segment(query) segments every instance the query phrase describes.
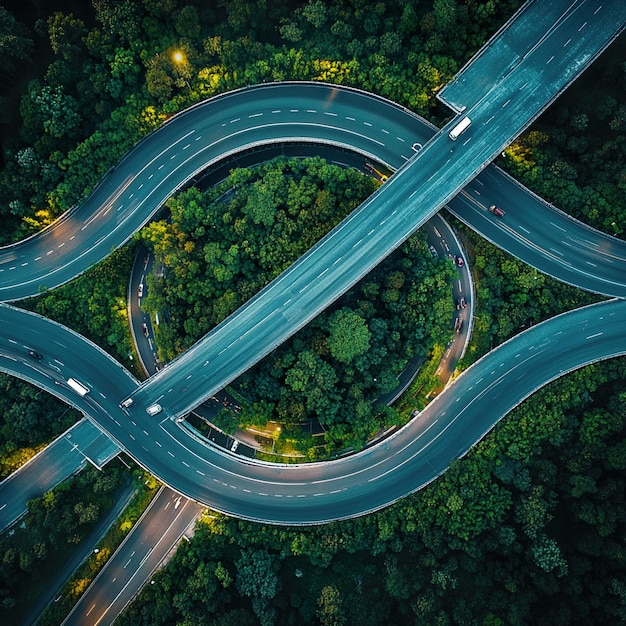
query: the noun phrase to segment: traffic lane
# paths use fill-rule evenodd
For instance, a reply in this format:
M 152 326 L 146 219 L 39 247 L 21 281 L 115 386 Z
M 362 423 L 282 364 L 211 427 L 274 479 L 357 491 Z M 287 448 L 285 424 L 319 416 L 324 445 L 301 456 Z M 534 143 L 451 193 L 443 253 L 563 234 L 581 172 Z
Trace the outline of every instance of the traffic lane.
M 112 402 L 118 403 L 121 399 L 137 386 L 138 382 L 125 368 L 95 344 L 73 331 L 53 321 L 33 313 L 4 304 L 0 304 L 0 345 L 17 363 L 12 369 L 19 377 L 31 381 L 83 411 L 89 411 L 89 396 L 105 399 L 112 398 Z M 68 387 L 66 380 L 70 377 L 74 377 L 89 387 L 92 393 L 83 398 Z M 16 328 L 28 328 L 28 344 L 12 339 Z M 27 353 L 27 346 L 31 347 L 41 355 L 41 360 L 30 358 Z
M 430 455 L 434 468 L 443 472 L 452 459 L 462 456 L 500 421 L 499 415 L 505 415 L 539 388 L 570 371 L 597 360 L 600 353 L 605 359 L 626 354 L 626 344 L 618 329 L 626 321 L 623 304 L 622 311 L 615 314 L 616 320 L 611 329 L 604 325 L 601 330 L 595 324 L 575 323 L 564 319 L 563 324 L 572 324 L 573 328 L 557 332 L 551 337 L 525 350 L 507 349 L 502 365 L 491 363 L 482 370 L 482 381 L 474 375 L 471 380 L 464 381 L 469 393 L 456 389 L 462 395 L 460 401 L 447 395 L 444 402 L 438 403 L 439 397 L 432 403 L 434 415 L 440 415 L 445 411 L 452 412 L 455 417 L 443 440 L 436 441 Z M 521 364 L 507 371 L 507 360 Z
M 107 246 L 117 247 L 148 219 L 169 194 L 160 197 L 154 196 L 154 184 L 161 180 L 160 169 L 176 164 L 171 161 L 189 151 L 202 147 L 200 140 L 217 149 L 212 158 L 220 158 L 221 140 L 242 131 L 232 129 L 231 124 L 243 121 L 254 133 L 255 119 L 260 113 L 249 111 L 252 101 L 256 107 L 265 106 L 272 117 L 285 118 L 284 125 L 290 125 L 295 115 L 320 128 L 336 128 L 337 120 L 350 125 L 353 120 L 357 127 L 346 131 L 352 138 L 347 145 L 353 145 L 357 137 L 371 144 L 370 134 L 373 122 L 366 120 L 358 122 L 354 116 L 353 102 L 359 101 L 371 120 L 383 120 L 386 127 L 380 131 L 381 135 L 405 142 L 403 123 L 408 111 L 378 97 L 322 85 L 290 85 L 289 109 L 273 112 L 274 94 L 277 86 L 246 90 L 213 99 L 180 114 L 143 140 L 112 169 L 80 207 L 65 214 L 55 225 L 24 242 L 0 254 L 0 290 L 5 299 L 22 297 L 36 293 L 35 283 L 51 287 L 66 281 L 81 271 L 85 254 L 89 259 L 98 258 Z M 139 192 L 153 196 L 151 205 L 146 207 L 135 202 Z M 189 175 L 188 170 L 181 170 L 172 187 L 177 188 Z M 336 107 L 338 112 L 324 109 L 318 116 L 316 109 L 320 104 L 326 98 L 327 107 Z M 41 266 L 53 264 L 58 265 L 56 273 L 45 269 L 43 276 Z M 8 289 L 13 282 L 18 282 L 23 289 Z M 82 253 L 75 247 L 68 253 L 71 246 L 84 246 Z M 20 259 L 19 267 L 13 261 L 18 255 Z M 396 130 L 395 116 L 401 123 Z M 111 220 L 116 223 L 114 229 L 110 227 Z M 15 278 L 14 269 L 21 277 Z
M 0 483 L 0 530 L 7 527 L 26 513 L 28 501 L 41 495 L 83 468 L 86 462 L 82 451 L 101 435 L 100 431 L 87 420 L 83 419 L 56 439 Z
M 591 243 L 595 237 L 583 224 L 578 228 L 570 222 L 569 227 L 582 233 L 586 232 L 591 235 L 590 243 L 591 252 L 581 252 L 580 248 L 568 244 L 564 241 L 569 235 L 560 240 L 554 238 L 554 234 L 560 232 L 563 228 L 555 228 L 549 225 L 545 228 L 538 228 L 537 224 L 546 223 L 538 218 L 528 228 L 517 223 L 516 211 L 509 211 L 501 218 L 493 216 L 485 208 L 463 194 L 459 195 L 447 204 L 451 213 L 493 244 L 538 270 L 563 282 L 592 292 L 615 297 L 626 297 L 626 284 L 623 279 L 626 268 L 626 261 L 621 260 L 623 241 L 617 244 L 611 243 L 617 254 L 613 255 L 607 250 L 602 250 L 602 237 L 598 238 L 596 246 Z
M 509 176 L 492 165 L 467 186 L 464 192 L 450 202 L 455 210 L 461 211 L 463 207 L 471 207 L 484 216 L 486 208 L 493 204 L 501 206 L 507 212 L 504 218 L 489 217 L 491 221 L 500 226 L 510 224 L 513 230 L 510 236 L 523 240 L 529 240 L 538 247 L 540 246 L 547 252 L 553 252 L 562 258 L 574 250 L 590 262 L 597 262 L 597 270 L 608 273 L 613 280 L 618 281 L 624 274 L 626 267 L 626 242 L 596 230 L 570 216 L 531 193 Z M 536 218 L 539 212 L 542 217 L 541 221 Z
M 166 556 L 178 543 L 186 529 L 190 526 L 202 511 L 201 506 L 186 499 L 167 488 L 163 488 L 111 558 L 107 563 L 64 621 L 63 625 L 90 625 L 97 624 L 101 626 L 112 624 L 126 606 L 140 590 Z
M 326 515 L 348 510 L 372 482 L 378 483 L 368 497 L 368 507 L 380 508 L 415 489 L 431 480 L 447 467 L 450 461 L 483 437 L 503 415 L 542 385 L 542 380 L 550 380 L 596 359 L 626 353 L 626 347 L 621 330 L 626 319 L 625 302 L 612 301 L 559 317 L 555 323 L 537 326 L 497 349 L 492 357 L 484 358 L 479 366 L 468 370 L 445 392 L 440 395 L 416 421 L 375 448 L 339 461 L 302 467 L 261 467 L 251 482 L 245 482 L 243 474 L 248 463 L 228 473 L 225 462 L 220 462 L 221 468 L 206 472 L 214 488 L 221 485 L 225 492 L 214 495 L 216 508 L 227 512 L 243 500 L 245 509 L 235 514 L 252 519 L 265 519 L 282 509 L 283 515 L 273 519 L 273 523 L 320 523 L 334 518 Z M 310 477 L 299 482 L 297 474 L 311 471 Z M 604 325 L 602 330 L 596 330 L 595 314 Z M 416 436 L 416 428 L 422 428 L 422 436 Z
M 0 267 L 0 281 L 5 282 L 0 288 L 0 294 L 5 300 L 22 298 L 36 293 L 42 285 L 50 288 L 68 281 L 124 242 L 151 217 L 160 206 L 188 180 L 228 155 L 254 146 L 257 142 L 264 143 L 270 141 L 301 141 L 303 128 L 314 126 L 320 141 L 329 142 L 341 147 L 355 147 L 358 139 L 364 144 L 360 148 L 365 156 L 373 156 L 375 143 L 377 158 L 385 159 L 395 155 L 395 151 L 381 143 L 373 141 L 364 133 L 312 122 L 308 123 L 281 124 L 281 129 L 285 134 L 281 137 L 276 137 L 276 125 L 266 125 L 233 131 L 229 136 L 203 148 L 199 147 L 185 154 L 171 150 L 161 156 L 161 161 L 154 162 L 156 172 L 165 172 L 151 187 L 147 186 L 147 180 L 153 177 L 153 173 L 137 174 L 119 199 L 119 205 L 112 208 L 117 217 L 112 226 L 105 210 L 98 212 L 90 221 L 93 227 L 86 236 L 78 237 L 74 228 L 63 235 L 64 240 L 43 253 L 38 253 L 34 260 L 44 259 L 44 263 L 54 264 L 42 274 L 41 264 L 21 262 L 19 283 L 14 286 L 11 272 L 4 272 Z M 74 247 L 65 247 L 68 240 L 75 240 Z M 18 269 L 13 263 L 9 269 Z
M 156 347 L 153 342 L 154 330 L 149 314 L 144 312 L 141 307 L 142 299 L 148 295 L 147 277 L 151 270 L 152 258 L 147 248 L 142 246 L 138 249 L 130 276 L 128 300 L 130 313 L 129 324 L 141 366 L 145 374 L 149 376 L 156 372 L 158 356 L 156 352 Z
M 483 47 L 438 94 L 439 99 L 456 107 L 462 106 L 469 108 L 478 101 L 490 89 L 494 82 L 501 82 L 516 67 L 527 53 L 529 43 L 535 43 L 537 32 L 550 32 L 575 5 L 580 3 L 574 2 L 569 5 L 556 2 L 549 3 L 527 2 L 513 15 Z
M 427 222 L 433 241 L 433 247 L 439 247 L 442 255 L 450 254 L 456 259 L 458 274 L 452 285 L 452 297 L 454 301 L 456 310 L 454 314 L 452 323 L 455 333 L 447 345 L 446 350 L 435 373 L 441 381 L 447 384 L 454 372 L 458 362 L 462 357 L 470 340 L 474 307 L 472 277 L 470 270 L 470 263 L 466 253 L 451 227 L 439 212 Z M 458 258 L 463 259 L 462 266 L 458 265 Z

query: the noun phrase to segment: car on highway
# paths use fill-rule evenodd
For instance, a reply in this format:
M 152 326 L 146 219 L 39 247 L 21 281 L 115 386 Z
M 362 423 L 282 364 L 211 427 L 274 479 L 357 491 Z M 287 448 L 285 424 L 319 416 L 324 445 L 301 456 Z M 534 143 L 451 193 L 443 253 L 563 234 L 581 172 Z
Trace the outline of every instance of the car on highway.
M 143 283 L 140 283 L 138 287 L 138 296 L 140 299 L 143 295 L 144 286 Z
M 457 266 L 462 267 L 464 264 L 464 260 L 462 256 L 456 256 L 455 258 L 456 264 Z
M 239 445 L 239 441 L 235 439 L 232 444 L 230 449 L 231 449 L 232 452 L 235 452 L 237 449 Z
M 42 355 L 34 350 L 30 349 L 29 351 L 28 349 L 28 355 L 32 358 L 38 361 L 41 361 L 42 359 Z
M 134 402 L 134 400 L 133 399 L 129 397 L 119 404 L 120 408 L 122 408 L 122 409 L 130 407 Z
M 502 217 L 505 215 L 505 211 L 499 207 L 495 205 L 491 205 L 489 208 L 489 211 L 498 217 Z
M 149 331 L 148 327 L 146 323 L 142 324 L 142 331 L 145 337 L 149 337 Z
M 147 411 L 148 415 L 152 416 L 156 415 L 162 411 L 162 408 L 160 404 L 156 403 L 154 403 L 146 408 L 146 413 Z
M 429 250 L 434 259 L 435 258 L 439 257 L 436 249 L 433 245 L 429 245 Z

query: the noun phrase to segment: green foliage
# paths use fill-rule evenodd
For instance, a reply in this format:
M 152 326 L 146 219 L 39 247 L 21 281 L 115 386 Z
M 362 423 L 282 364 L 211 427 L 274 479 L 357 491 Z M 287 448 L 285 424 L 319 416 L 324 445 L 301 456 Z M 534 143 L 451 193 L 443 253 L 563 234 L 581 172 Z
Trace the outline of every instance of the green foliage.
M 33 49 L 33 42 L 25 25 L 18 21 L 12 13 L 1 5 L 0 10 L 0 53 L 3 59 L 2 70 L 0 77 L 14 76 L 21 64 L 30 61 Z
M 426 354 L 434 340 L 448 341 L 453 304 L 449 294 L 453 271 L 449 263 L 434 260 L 427 252 L 423 234 L 417 234 L 337 303 L 243 377 L 235 385 L 246 398 L 241 422 L 262 426 L 271 418 L 285 425 L 277 449 L 296 448 L 311 457 L 321 454 L 320 442 L 301 437 L 302 424 L 315 419 L 323 423 L 330 450 L 361 446 L 374 434 L 399 421 L 395 411 L 376 405 L 376 398 L 394 389 L 397 376 L 413 356 Z M 169 200 L 172 220 L 151 223 L 140 235 L 154 250 L 160 274 L 148 277 L 149 294 L 143 301 L 144 308 L 168 321 L 159 325 L 156 338 L 162 360 L 169 360 L 191 345 L 252 296 L 314 244 L 373 191 L 375 182 L 357 172 L 330 165 L 318 158 L 305 160 L 280 158 L 253 170 L 235 170 L 226 181 L 203 194 L 193 188 Z M 230 433 L 235 426 L 232 414 L 223 411 L 218 417 L 220 427 Z
M 45 444 L 63 432 L 79 418 L 79 414 L 52 396 L 22 381 L 2 374 L 0 378 L 0 457 L 0 479 L 9 475 L 36 453 L 41 445 Z
M 89 466 L 78 475 L 69 479 L 41 497 L 29 502 L 29 512 L 23 523 L 0 536 L 0 602 L 5 623 L 19 623 L 19 616 L 30 610 L 37 595 L 49 581 L 40 575 L 43 570 L 53 571 L 60 568 L 101 517 L 114 504 L 114 494 L 126 479 L 124 473 L 115 467 L 99 471 Z
M 329 319 L 328 326 L 329 336 L 327 342 L 328 349 L 332 357 L 341 363 L 346 364 L 351 362 L 358 356 L 365 354 L 370 348 L 370 332 L 363 318 L 357 313 L 347 308 L 343 308 L 334 312 Z
M 279 564 L 274 555 L 265 550 L 253 550 L 249 549 L 243 551 L 236 564 L 236 587 L 240 595 L 271 600 L 279 590 L 279 580 L 278 576 Z
M 477 448 L 425 491 L 373 516 L 315 529 L 268 528 L 221 518 L 202 525 L 192 543 L 184 545 L 120 622 L 205 624 L 308 623 L 419 624 L 623 623 L 626 619 L 626 585 L 623 579 L 624 494 L 623 471 L 626 467 L 624 363 L 616 361 L 587 368 L 547 387 L 504 420 Z M 267 80 L 304 79 L 323 80 L 370 89 L 434 118 L 434 94 L 520 3 L 512 1 L 414 3 L 367 3 L 360 0 L 289 3 L 221 0 L 217 3 L 164 1 L 96 2 L 87 20 L 55 12 L 46 22 L 55 59 L 21 101 L 22 126 L 5 145 L 0 187 L 3 243 L 38 229 L 79 200 L 138 138 L 181 107 L 225 90 Z M 417 236 L 404 246 L 413 266 L 393 258 L 380 275 L 369 277 L 341 307 L 362 318 L 373 348 L 345 363 L 331 357 L 328 331 L 320 325 L 254 372 L 254 388 L 259 395 L 247 420 L 274 410 L 296 422 L 314 411 L 325 411 L 339 442 L 359 444 L 381 421 L 370 422 L 371 399 L 388 389 L 396 369 L 386 356 L 403 344 L 401 327 L 425 330 L 404 357 L 432 342 L 445 346 L 446 330 L 418 311 L 425 302 L 439 319 L 449 318 L 446 271 L 420 262 L 424 242 Z M 507 155 L 507 167 L 523 181 L 567 211 L 618 236 L 624 233 L 623 175 L 624 163 L 623 43 L 618 42 Z M 249 197 L 243 189 L 247 174 L 241 174 L 234 193 L 240 214 L 223 212 L 180 241 L 166 226 L 154 226 L 151 236 L 164 255 L 201 253 L 202 265 L 183 260 L 178 278 L 194 314 L 177 319 L 158 339 L 174 355 L 257 290 L 263 280 L 251 276 L 248 232 L 292 227 L 267 199 L 285 191 L 303 202 L 293 220 L 306 224 L 304 250 L 322 234 L 318 213 L 334 205 L 338 192 L 329 188 L 312 195 L 283 176 L 254 181 Z M 572 290 L 558 287 L 502 254 L 476 244 L 479 310 L 475 325 L 478 339 L 470 361 L 524 326 L 585 300 Z M 74 320 L 85 333 L 110 334 L 109 343 L 119 341 L 121 326 L 104 321 L 121 309 L 102 292 L 92 297 L 82 286 L 70 301 L 90 303 L 76 311 L 45 294 L 41 311 Z M 5 393 L 3 437 L 19 446 L 29 432 L 44 431 L 54 412 L 13 388 Z M 23 597 L 33 585 L 19 576 L 50 555 L 50 543 L 20 537 L 20 544 L 3 551 L 2 574 L 13 577 Z M 24 67 L 31 50 L 30 34 L 0 8 L 0 34 L 5 74 Z M 333 374 L 351 381 L 346 414 L 362 417 L 349 425 L 331 411 L 338 399 L 311 394 L 293 390 L 262 405 L 288 378 L 299 389 L 333 380 Z M 247 566 L 242 553 L 269 565 L 273 609 L 262 594 L 240 597 L 235 582 Z M 251 248 L 268 281 L 286 260 L 281 249 L 292 233 L 274 233 L 276 247 Z M 57 525 L 78 535 L 95 513 L 82 494 Z M 47 495 L 38 506 L 40 527 L 58 520 L 57 496 Z M 193 225 L 204 209 L 202 198 L 191 197 L 179 219 Z M 197 278 L 207 263 L 222 291 L 209 291 Z M 202 230 L 217 229 L 226 238 L 199 245 Z M 3 617 L 14 608 L 14 594 L 0 591 Z M 3 119 L 15 119 L 16 107 L 0 97 Z M 184 48 L 188 66 L 173 65 L 171 51 Z M 374 387 L 357 373 L 384 370 Z M 398 310 L 405 302 L 412 315 L 399 322 Z M 223 289 L 237 277 L 246 277 L 237 289 Z M 166 297 L 153 285 L 155 308 Z M 73 496 L 61 491 L 59 500 L 70 504 Z

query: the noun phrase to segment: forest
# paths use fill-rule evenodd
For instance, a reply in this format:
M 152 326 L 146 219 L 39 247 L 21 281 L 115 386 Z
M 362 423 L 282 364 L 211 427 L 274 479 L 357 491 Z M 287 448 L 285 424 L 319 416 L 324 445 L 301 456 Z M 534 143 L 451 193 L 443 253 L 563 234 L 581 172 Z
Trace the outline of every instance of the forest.
M 484 440 L 429 487 L 381 512 L 355 520 L 309 529 L 266 527 L 219 516 L 199 524 L 193 542 L 182 544 L 174 558 L 120 618 L 122 624 L 266 625 L 277 624 L 609 624 L 626 622 L 626 580 L 624 568 L 626 361 L 617 359 L 585 368 L 547 386 L 506 417 Z M 35 1 L 0 5 L 0 44 L 3 54 L 0 97 L 0 244 L 15 241 L 38 231 L 83 198 L 134 143 L 182 108 L 229 89 L 271 80 L 320 80 L 364 88 L 390 98 L 441 125 L 451 114 L 437 103 L 436 93 L 522 3 L 515 0 L 349 1 L 133 0 Z M 364 410 L 364 431 L 353 433 L 348 421 L 327 415 L 342 444 L 358 446 L 390 416 L 372 415 L 371 401 L 386 386 L 364 387 L 362 375 L 377 359 L 393 372 L 402 358 L 427 349 L 420 336 L 395 363 L 380 351 L 385 322 L 405 333 L 413 319 L 396 316 L 395 302 L 424 298 L 417 276 L 432 276 L 428 302 L 442 301 L 438 310 L 423 311 L 431 345 L 441 339 L 449 267 L 433 264 L 418 233 L 379 277 L 372 273 L 336 310 L 239 381 L 256 408 L 305 419 L 320 407 L 313 406 L 319 370 L 334 379 L 321 357 L 331 355 L 336 377 L 354 369 L 350 416 Z M 208 261 L 226 288 L 201 300 L 195 280 L 186 297 L 167 305 L 179 311 L 169 336 L 161 336 L 163 353 L 172 357 L 239 303 L 239 298 L 263 283 L 301 251 L 289 244 L 264 275 L 250 273 L 234 225 L 222 224 L 218 242 L 203 238 L 211 211 L 239 211 L 240 229 L 282 214 L 285 198 L 293 188 L 321 211 L 313 215 L 306 203 L 291 222 L 313 238 L 322 230 L 323 208 L 349 210 L 359 196 L 345 197 L 349 175 L 320 165 L 280 162 L 258 170 L 233 172 L 237 193 L 227 206 L 212 193 L 189 190 L 170 201 L 168 208 L 179 221 L 153 223 L 139 237 L 177 258 L 174 270 L 193 269 L 194 251 Z M 620 238 L 625 234 L 626 41 L 623 36 L 496 162 L 520 181 L 571 215 Z M 530 324 L 598 298 L 542 276 L 458 224 L 477 282 L 477 322 L 464 366 Z M 77 329 L 126 363 L 132 347 L 125 316 L 126 289 L 133 243 L 78 280 L 24 304 Z M 21 555 L 5 536 L 2 543 L 3 608 L 11 609 L 16 593 L 12 578 L 35 573 L 54 543 L 71 546 L 104 511 L 119 477 L 111 478 L 98 505 L 89 494 L 100 481 L 90 475 L 31 505 L 31 535 Z M 75 412 L 22 383 L 3 377 L 0 447 L 4 475 L 78 418 Z M 368 351 L 342 355 L 341 327 L 357 328 Z M 367 196 L 369 180 L 352 181 Z M 278 204 L 252 205 L 253 200 L 270 199 Z M 388 340 L 405 346 L 404 334 Z M 166 280 L 184 280 L 172 270 Z
M 414 357 L 425 358 L 435 345 L 444 346 L 450 340 L 453 305 L 450 293 L 455 268 L 449 259 L 432 259 L 422 234 L 416 234 L 336 303 L 232 385 L 244 402 L 241 415 L 225 408 L 214 424 L 229 433 L 242 424 L 263 427 L 271 420 L 282 425 L 278 449 L 285 453 L 288 446 L 310 458 L 347 449 L 359 449 L 374 435 L 404 421 L 397 411 L 375 400 L 398 387 L 397 377 Z M 377 183 L 359 172 L 330 165 L 318 158 L 304 160 L 279 158 L 253 170 L 235 169 L 225 181 L 202 194 L 195 188 L 168 200 L 169 219 L 151 222 L 141 233 L 142 240 L 154 253 L 158 273 L 148 277 L 148 295 L 143 301 L 143 308 L 162 319 L 154 334 L 162 361 L 167 362 L 194 343 L 255 294 L 305 252 L 372 193 Z M 302 428 L 312 420 L 323 425 L 325 448 Z

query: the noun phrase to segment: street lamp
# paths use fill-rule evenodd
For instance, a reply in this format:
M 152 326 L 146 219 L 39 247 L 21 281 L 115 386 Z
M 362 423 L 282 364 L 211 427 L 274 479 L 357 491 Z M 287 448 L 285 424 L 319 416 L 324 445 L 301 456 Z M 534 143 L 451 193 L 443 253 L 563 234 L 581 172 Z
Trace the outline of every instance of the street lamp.
M 173 61 L 177 68 L 178 73 L 183 79 L 188 89 L 190 89 L 190 85 L 187 79 L 188 67 L 188 62 L 186 56 L 184 52 L 180 50 L 174 50 L 171 57 Z
M 273 433 L 272 437 L 273 441 L 272 449 L 271 453 L 274 454 L 275 444 L 280 435 L 281 431 L 281 427 L 277 426 Z

